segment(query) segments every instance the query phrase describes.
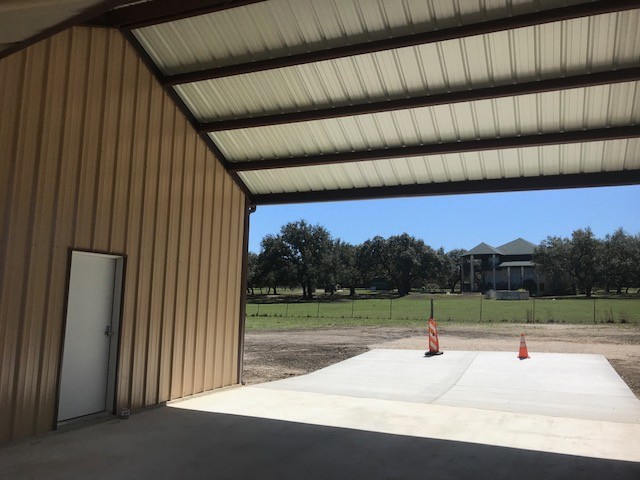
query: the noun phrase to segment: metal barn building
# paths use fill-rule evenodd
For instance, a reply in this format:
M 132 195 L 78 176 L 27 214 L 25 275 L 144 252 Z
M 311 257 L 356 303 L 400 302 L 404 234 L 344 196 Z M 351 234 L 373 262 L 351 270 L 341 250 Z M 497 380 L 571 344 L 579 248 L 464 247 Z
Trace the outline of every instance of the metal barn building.
M 53 430 L 60 421 L 102 411 L 134 410 L 241 382 L 242 365 L 243 299 L 249 213 L 254 207 L 267 204 L 636 184 L 640 182 L 640 9 L 636 1 L 464 0 L 449 2 L 434 0 L 267 0 L 114 1 L 86 0 L 45 2 L 0 2 L 0 444 Z

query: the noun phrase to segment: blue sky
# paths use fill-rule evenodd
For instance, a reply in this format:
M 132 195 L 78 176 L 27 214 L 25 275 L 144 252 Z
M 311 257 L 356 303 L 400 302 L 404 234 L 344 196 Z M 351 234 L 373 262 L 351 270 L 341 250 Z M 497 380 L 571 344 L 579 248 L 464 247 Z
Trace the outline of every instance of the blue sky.
M 251 215 L 249 248 L 258 253 L 261 239 L 268 233 L 276 234 L 285 223 L 302 219 L 324 226 L 335 237 L 354 244 L 358 244 L 376 235 L 387 237 L 405 232 L 422 239 L 429 245 L 435 248 L 442 246 L 447 250 L 454 248 L 471 248 L 482 241 L 497 246 L 519 237 L 538 243 L 549 235 L 569 236 L 573 230 L 590 226 L 597 236 L 601 237 L 621 226 L 631 234 L 640 233 L 640 186 L 631 186 L 527 192 L 447 196 L 272 206 L 261 206 Z

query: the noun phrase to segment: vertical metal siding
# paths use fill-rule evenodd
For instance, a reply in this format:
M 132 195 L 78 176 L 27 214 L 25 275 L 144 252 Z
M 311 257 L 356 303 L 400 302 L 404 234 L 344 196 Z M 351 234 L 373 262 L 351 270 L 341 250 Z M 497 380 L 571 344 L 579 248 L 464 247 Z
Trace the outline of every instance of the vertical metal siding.
M 228 276 L 229 263 L 230 259 L 222 253 L 228 252 L 230 249 L 231 217 L 232 195 L 231 181 L 227 178 L 223 179 L 224 204 L 227 207 L 223 209 L 220 229 L 221 233 L 220 242 L 220 258 L 218 280 L 216 314 L 217 317 L 223 317 L 226 313 L 226 303 L 224 300 L 227 295 L 228 284 L 225 280 Z M 223 323 L 218 323 L 215 327 L 215 341 L 214 360 L 213 364 L 214 368 L 214 375 L 213 379 L 215 388 L 224 386 L 224 367 L 223 369 L 225 340 L 224 335 L 225 331 Z
M 49 430 L 54 422 L 70 248 L 115 252 L 127 255 L 117 389 L 117 406 L 137 408 L 237 382 L 240 276 L 245 198 L 121 35 L 104 29 L 71 29 L 0 61 L 0 152 L 0 327 L 0 443 Z
M 211 322 L 207 322 L 204 370 L 204 389 L 207 390 L 214 388 L 215 384 L 214 380 L 215 374 L 214 364 L 216 351 L 216 325 Z M 212 209 L 211 223 L 212 225 L 213 237 L 211 243 L 211 253 L 212 263 L 215 259 L 220 258 L 222 233 L 221 225 L 223 208 Z M 219 277 L 219 274 L 214 274 L 209 277 L 210 283 L 208 293 L 208 303 L 207 316 L 214 319 L 217 315 Z M 225 176 L 222 173 L 222 167 L 216 165 L 214 184 L 214 204 L 223 206 L 225 202 L 224 183 Z

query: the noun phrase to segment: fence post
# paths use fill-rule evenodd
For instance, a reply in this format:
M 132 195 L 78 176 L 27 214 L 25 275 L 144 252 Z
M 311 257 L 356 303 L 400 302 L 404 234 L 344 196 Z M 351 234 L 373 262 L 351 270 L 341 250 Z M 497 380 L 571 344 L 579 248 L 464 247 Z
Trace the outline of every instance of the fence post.
M 390 311 L 389 318 L 391 321 L 392 317 L 392 312 L 393 298 L 390 298 Z
M 317 310 L 317 318 L 319 318 L 320 305 L 320 301 L 318 301 Z
M 354 311 L 355 299 L 352 299 L 352 303 L 351 316 L 352 320 L 354 317 Z
M 480 300 L 480 320 L 478 321 L 482 322 L 482 318 L 483 302 L 483 298 L 481 295 Z
M 256 316 L 259 316 L 260 303 L 258 303 L 257 306 L 257 311 Z
M 593 323 L 596 324 L 596 300 L 594 297 L 593 302 Z
M 289 304 L 288 303 L 284 304 L 286 305 L 285 312 L 285 317 L 288 317 L 288 308 Z
M 535 323 L 535 307 L 536 299 L 537 298 L 533 297 L 533 301 L 532 316 L 532 322 Z

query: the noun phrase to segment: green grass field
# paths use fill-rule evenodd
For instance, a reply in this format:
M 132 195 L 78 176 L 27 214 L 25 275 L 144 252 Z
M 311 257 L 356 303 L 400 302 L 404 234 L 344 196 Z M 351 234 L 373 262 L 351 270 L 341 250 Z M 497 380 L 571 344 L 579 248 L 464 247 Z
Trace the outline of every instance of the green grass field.
M 352 300 L 344 297 L 333 300 L 322 299 L 314 302 L 295 302 L 270 299 L 269 303 L 248 303 L 246 325 L 248 330 L 313 328 L 343 326 L 420 326 L 429 317 L 430 299 L 434 298 L 434 317 L 440 322 L 469 323 L 550 323 L 599 324 L 603 323 L 640 324 L 640 297 L 586 299 L 573 297 L 532 299 L 524 301 L 509 301 L 487 300 L 478 295 L 435 295 L 413 294 L 402 298 L 377 298 Z

